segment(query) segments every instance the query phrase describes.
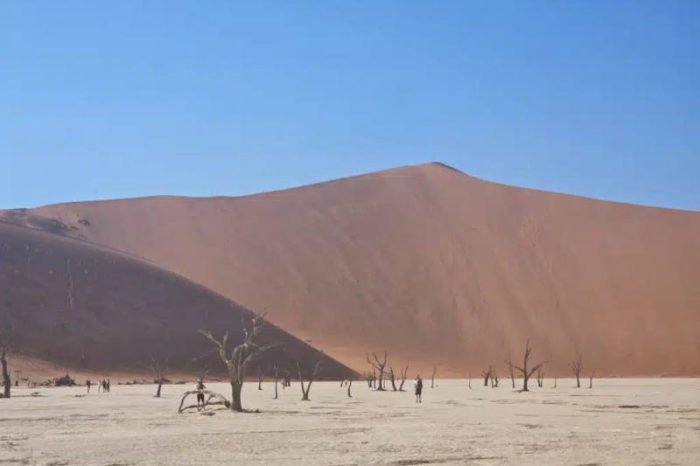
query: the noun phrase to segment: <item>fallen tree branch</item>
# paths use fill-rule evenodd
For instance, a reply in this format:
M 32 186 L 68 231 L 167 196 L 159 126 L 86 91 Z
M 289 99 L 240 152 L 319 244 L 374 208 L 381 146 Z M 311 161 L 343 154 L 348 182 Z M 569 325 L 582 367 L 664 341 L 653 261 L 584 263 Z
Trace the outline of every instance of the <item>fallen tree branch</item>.
M 204 409 L 209 405 L 223 405 L 227 408 L 230 408 L 230 404 L 229 400 L 222 395 L 216 392 L 209 390 L 203 390 L 202 392 L 208 396 L 201 408 Z M 197 407 L 198 409 L 200 405 L 190 405 L 183 408 L 184 403 L 186 398 L 190 395 L 195 395 L 199 392 L 196 390 L 188 391 L 184 393 L 182 398 L 178 409 L 178 413 L 181 413 L 188 409 Z M 211 400 L 215 399 L 218 401 L 212 402 Z

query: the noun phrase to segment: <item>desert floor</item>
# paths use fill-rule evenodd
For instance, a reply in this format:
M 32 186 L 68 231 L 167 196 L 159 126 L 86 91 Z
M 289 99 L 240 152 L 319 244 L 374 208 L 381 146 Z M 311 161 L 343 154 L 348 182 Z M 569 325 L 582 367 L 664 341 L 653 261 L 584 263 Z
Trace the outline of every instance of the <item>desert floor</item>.
M 233 413 L 212 408 L 213 415 L 177 414 L 181 394 L 192 386 L 164 385 L 162 398 L 155 399 L 153 385 L 113 386 L 110 394 L 93 392 L 85 396 L 85 387 L 63 388 L 14 389 L 14 398 L 0 401 L 0 464 L 84 464 L 107 465 L 148 464 L 321 464 L 325 465 L 372 464 L 535 464 L 539 465 L 646 464 L 700 465 L 700 379 L 596 379 L 594 388 L 573 389 L 573 380 L 559 380 L 557 390 L 552 388 L 553 380 L 545 380 L 545 386 L 522 394 L 511 389 L 510 380 L 502 380 L 500 388 L 484 388 L 475 378 L 469 391 L 464 380 L 440 380 L 432 390 L 428 380 L 422 405 L 414 402 L 413 393 L 371 392 L 365 383 L 355 382 L 350 399 L 337 382 L 313 383 L 310 402 L 301 402 L 299 384 L 280 391 L 280 399 L 273 400 L 273 383 L 264 383 L 262 392 L 251 382 L 244 387 L 244 405 L 261 413 Z M 208 387 L 229 395 L 228 385 L 211 383 Z

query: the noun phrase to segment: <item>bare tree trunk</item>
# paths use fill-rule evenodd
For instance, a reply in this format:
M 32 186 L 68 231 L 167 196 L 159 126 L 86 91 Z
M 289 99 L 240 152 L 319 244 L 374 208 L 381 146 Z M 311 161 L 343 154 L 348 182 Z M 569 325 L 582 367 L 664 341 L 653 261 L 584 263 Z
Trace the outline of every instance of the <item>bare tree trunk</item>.
M 157 390 L 155 396 L 157 398 L 161 397 L 162 383 L 163 385 L 164 375 L 167 370 L 168 366 L 168 357 L 164 357 L 152 354 L 150 357 L 150 367 L 153 372 L 157 386 Z
M 241 399 L 242 383 L 235 380 L 230 381 L 232 392 L 231 409 L 235 411 L 242 412 L 243 410 Z
M 537 370 L 536 379 L 538 387 L 542 388 L 543 386 L 544 377 L 544 373 L 541 369 L 541 368 Z
M 576 378 L 576 388 L 580 388 L 580 378 L 583 368 L 583 364 L 582 353 L 579 351 L 577 351 L 576 356 L 574 360 L 571 365 L 572 370 Z
M 407 372 L 409 367 L 410 366 L 406 365 L 401 374 L 401 383 L 400 381 L 399 391 L 403 391 L 403 389 L 407 376 Z
M 384 391 L 383 379 L 385 367 L 387 362 L 387 353 L 385 350 L 384 356 L 381 361 L 376 354 L 377 353 L 372 353 L 373 360 L 372 358 L 371 360 L 369 354 L 367 354 L 367 362 L 378 372 L 377 383 L 376 391 Z
M 593 379 L 594 375 L 595 374 L 591 373 L 589 379 L 589 389 L 593 388 Z
M 218 353 L 221 360 L 226 365 L 229 376 L 232 392 L 231 409 L 240 412 L 244 411 L 241 402 L 241 393 L 248 366 L 254 358 L 261 354 L 268 349 L 277 346 L 277 344 L 270 344 L 263 346 L 259 346 L 255 340 L 256 340 L 265 324 L 261 316 L 254 315 L 252 319 L 252 325 L 250 329 L 243 325 L 244 341 L 233 349 L 229 355 L 227 347 L 228 337 L 228 332 L 226 332 L 221 340 L 217 340 L 210 332 L 201 330 L 198 332 L 213 343 L 218 349 Z
M 484 386 L 488 387 L 489 385 L 489 381 L 492 376 L 493 372 L 493 368 L 490 364 L 487 369 L 484 372 L 483 370 L 481 374 L 484 379 Z
M 274 394 L 274 399 L 278 399 L 278 382 L 279 378 L 278 371 L 278 367 L 275 365 L 273 370 L 274 374 L 274 390 L 275 396 Z
M 3 395 L 4 398 L 11 398 L 11 381 L 10 374 L 8 368 L 6 356 L 7 349 L 3 344 L 0 348 L 0 363 L 2 367 L 2 375 L 4 388 Z
M 468 387 L 471 391 L 472 388 L 471 383 L 471 375 L 469 372 L 468 377 Z
M 554 383 L 553 388 L 555 388 L 556 390 L 557 386 L 557 376 L 555 376 L 554 379 Z
M 258 370 L 258 390 L 262 391 L 262 386 L 261 386 L 263 378 L 263 371 L 260 367 Z
M 532 348 L 530 345 L 530 341 L 529 338 L 526 342 L 525 350 L 523 358 L 523 367 L 516 366 L 510 362 L 508 362 L 509 366 L 518 371 L 522 374 L 523 378 L 523 387 L 521 391 L 525 392 L 528 391 L 528 382 L 530 377 L 544 365 L 544 362 L 539 363 L 532 368 L 528 368 L 528 363 L 532 352 Z
M 396 379 L 395 374 L 392 367 L 390 367 L 389 371 L 389 375 L 392 388 L 393 391 L 397 391 L 396 383 Z
M 319 359 L 314 366 L 313 370 L 306 385 L 305 385 L 302 372 L 301 367 L 298 361 L 296 363 L 300 382 L 302 391 L 302 401 L 309 401 L 309 394 L 311 386 L 321 366 L 322 359 Z
M 351 392 L 352 380 L 349 380 L 347 386 L 347 394 L 348 398 L 352 398 Z
M 437 366 L 435 366 L 434 365 L 433 370 L 431 377 L 431 389 L 434 388 L 434 380 L 437 370 Z
M 511 363 L 510 365 L 510 360 L 508 361 L 509 373 L 512 385 L 512 388 L 515 389 L 515 377 L 513 367 Z

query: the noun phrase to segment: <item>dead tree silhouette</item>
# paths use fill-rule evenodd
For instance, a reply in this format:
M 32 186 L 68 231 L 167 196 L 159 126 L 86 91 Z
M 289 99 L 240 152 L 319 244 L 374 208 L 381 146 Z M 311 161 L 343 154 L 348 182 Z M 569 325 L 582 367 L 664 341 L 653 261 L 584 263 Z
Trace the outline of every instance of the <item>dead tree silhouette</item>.
M 493 368 L 490 364 L 486 369 L 481 372 L 481 375 L 484 380 L 484 386 L 488 387 L 489 386 L 489 382 L 492 376 L 493 372 Z
M 434 382 L 435 376 L 437 372 L 437 366 L 433 366 L 433 371 L 431 377 L 431 389 L 434 388 Z
M 389 371 L 389 379 L 392 387 L 392 391 L 398 391 L 396 384 L 396 379 L 395 374 L 393 370 L 393 367 L 390 366 Z
M 530 368 L 528 365 L 532 352 L 532 348 L 530 344 L 530 339 L 527 339 L 523 359 L 523 363 L 522 367 L 516 365 L 511 363 L 510 364 L 513 368 L 522 374 L 523 380 L 523 388 L 520 390 L 524 392 L 528 391 L 528 382 L 530 378 L 537 370 L 541 368 L 544 362 L 539 363 Z
M 242 343 L 238 345 L 229 353 L 227 346 L 229 334 L 226 332 L 221 340 L 216 339 L 210 331 L 199 330 L 199 333 L 212 342 L 218 349 L 219 357 L 226 366 L 228 373 L 232 392 L 231 409 L 240 412 L 244 411 L 241 400 L 241 393 L 249 364 L 259 355 L 271 348 L 279 345 L 275 343 L 261 346 L 256 341 L 261 331 L 265 324 L 262 316 L 254 315 L 251 319 L 251 327 L 249 330 L 243 321 L 243 326 L 244 339 Z
M 543 388 L 544 376 L 545 375 L 542 369 L 542 367 L 541 367 L 537 369 L 536 380 L 538 387 Z
M 258 388 L 257 389 L 261 391 L 262 390 L 262 383 L 264 376 L 264 368 L 260 365 L 259 364 L 257 371 L 258 384 Z
M 310 401 L 309 396 L 310 389 L 312 384 L 316 377 L 321 367 L 323 356 L 321 356 L 315 363 L 307 381 L 306 386 L 304 381 L 302 369 L 300 364 L 298 360 L 296 362 L 297 370 L 302 392 L 302 401 Z
M 509 369 L 509 374 L 511 381 L 513 390 L 514 388 L 515 390 L 515 378 L 514 371 L 512 363 L 512 361 L 510 357 L 506 360 L 506 364 Z
M 149 366 L 154 376 L 157 387 L 155 397 L 161 397 L 161 391 L 165 373 L 167 371 L 169 358 L 152 354 L 150 357 L 150 362 Z
M 580 388 L 580 377 L 583 370 L 583 357 L 581 352 L 577 351 L 576 356 L 571 365 L 572 370 L 576 378 L 576 388 Z
M 376 353 L 372 353 L 372 358 L 371 360 L 369 354 L 367 354 L 367 361 L 378 373 L 376 391 L 383 391 L 385 390 L 383 382 L 383 378 L 388 355 L 385 350 L 383 360 L 379 359 Z
M 404 389 L 403 389 L 407 376 L 407 374 L 409 366 L 407 364 L 403 370 L 402 369 L 401 376 L 401 381 L 399 387 L 399 391 L 404 391 Z
M 4 386 L 3 394 L 3 398 L 11 398 L 11 381 L 10 372 L 8 368 L 7 354 L 10 350 L 12 329 L 8 320 L 4 313 L 0 314 L 0 363 L 2 374 L 3 388 Z

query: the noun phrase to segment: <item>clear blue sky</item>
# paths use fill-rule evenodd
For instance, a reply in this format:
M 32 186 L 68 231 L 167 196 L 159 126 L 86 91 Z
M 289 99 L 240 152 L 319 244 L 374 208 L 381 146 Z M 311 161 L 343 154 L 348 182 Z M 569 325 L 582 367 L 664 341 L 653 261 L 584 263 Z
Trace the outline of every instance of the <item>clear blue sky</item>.
M 540 2 L 398 1 L 253 1 L 55 1 L 3 0 L 0 4 L 0 207 L 32 206 L 63 201 L 165 194 L 198 195 L 235 195 L 282 188 L 413 163 L 438 160 L 478 177 L 510 184 L 629 202 L 700 210 L 700 1 L 544 1 Z

